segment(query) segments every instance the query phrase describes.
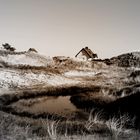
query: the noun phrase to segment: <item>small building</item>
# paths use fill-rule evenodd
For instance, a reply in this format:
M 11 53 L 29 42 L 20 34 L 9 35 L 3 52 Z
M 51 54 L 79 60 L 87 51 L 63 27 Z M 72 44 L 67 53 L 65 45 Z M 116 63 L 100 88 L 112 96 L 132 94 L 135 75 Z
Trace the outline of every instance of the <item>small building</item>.
M 84 47 L 86 48 L 83 48 L 77 53 L 75 57 L 80 58 L 84 60 L 92 59 L 97 58 L 98 58 L 97 54 L 92 52 L 88 47 Z

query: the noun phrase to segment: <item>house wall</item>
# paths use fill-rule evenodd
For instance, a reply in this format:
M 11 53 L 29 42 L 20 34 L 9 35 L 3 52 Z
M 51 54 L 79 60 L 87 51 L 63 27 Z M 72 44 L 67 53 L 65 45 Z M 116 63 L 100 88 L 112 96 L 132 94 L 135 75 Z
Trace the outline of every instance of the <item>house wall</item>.
M 82 51 L 77 55 L 77 58 L 84 60 L 87 60 L 88 58 L 85 53 L 86 52 Z

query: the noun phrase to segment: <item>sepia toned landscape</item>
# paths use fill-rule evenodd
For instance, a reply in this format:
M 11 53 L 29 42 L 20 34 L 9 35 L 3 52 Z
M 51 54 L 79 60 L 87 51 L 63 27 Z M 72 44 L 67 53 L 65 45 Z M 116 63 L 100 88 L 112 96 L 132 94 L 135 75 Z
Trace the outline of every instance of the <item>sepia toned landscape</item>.
M 140 96 L 140 52 L 135 52 L 124 54 L 107 59 L 100 59 L 96 58 L 86 60 L 86 55 L 82 53 L 84 57 L 74 57 L 72 58 L 64 56 L 47 57 L 39 54 L 36 49 L 31 48 L 27 51 L 19 52 L 10 49 L 4 46 L 11 46 L 6 44 L 1 47 L 0 54 L 0 121 L 0 139 L 35 139 L 39 140 L 44 139 L 85 139 L 89 140 L 96 139 L 135 139 L 139 138 L 140 120 L 139 100 Z
M 140 140 L 140 0 L 0 0 L 0 140 Z

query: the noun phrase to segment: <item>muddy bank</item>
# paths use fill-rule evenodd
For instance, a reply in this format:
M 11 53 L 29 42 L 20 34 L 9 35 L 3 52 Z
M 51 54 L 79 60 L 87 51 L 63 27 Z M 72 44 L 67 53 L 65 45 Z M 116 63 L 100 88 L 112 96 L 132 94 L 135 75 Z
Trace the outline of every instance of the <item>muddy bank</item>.
M 44 96 L 70 96 L 78 94 L 83 93 L 89 92 L 94 93 L 100 90 L 102 88 L 99 86 L 94 86 L 90 87 L 86 86 L 66 86 L 64 87 L 48 87 L 43 89 L 33 90 L 25 90 L 13 93 L 14 94 L 7 94 L 0 96 L 0 104 L 3 105 L 7 105 L 22 99 L 26 99 L 39 97 Z
M 114 117 L 118 118 L 123 115 L 126 114 L 131 118 L 135 118 L 134 123 L 133 121 L 135 129 L 140 129 L 140 107 L 139 109 L 140 103 L 140 93 L 138 90 L 136 93 L 122 98 L 120 98 L 114 101 L 109 103 L 98 100 L 84 100 L 82 95 L 80 99 L 80 95 L 75 96 L 71 97 L 71 102 L 78 108 L 84 109 L 88 108 L 89 109 L 94 109 L 93 115 L 98 112 L 101 111 L 102 113 L 102 117 L 107 120 Z M 126 124 L 131 126 L 131 121 L 130 124 Z
M 55 100 L 53 101 L 57 101 L 57 98 L 62 99 L 57 102 L 56 107 L 58 109 L 53 108 L 56 110 L 59 109 L 57 107 L 61 104 L 62 100 L 66 98 L 67 99 L 65 102 L 66 108 L 63 108 L 63 112 L 69 112 L 69 109 L 72 109 L 69 114 L 70 114 L 69 116 L 73 119 L 78 118 L 78 116 L 82 115 L 82 111 L 81 114 L 79 111 L 69 100 L 72 95 L 79 94 L 82 92 L 91 92 L 94 94 L 95 91 L 99 91 L 100 89 L 101 88 L 97 86 L 93 87 L 83 87 L 73 86 L 71 87 L 60 87 L 56 88 L 52 87 L 38 91 L 22 91 L 21 93 L 7 94 L 0 96 L 0 110 L 9 113 L 23 117 L 38 118 L 54 118 L 62 120 L 64 120 L 68 119 L 68 117 L 60 114 L 61 113 L 58 114 L 56 113 L 51 110 L 51 105 L 49 108 L 45 107 L 44 99 L 47 98 L 51 99 L 52 98 Z M 35 100 L 35 106 L 31 109 L 29 109 L 31 105 L 31 104 L 29 105 L 27 110 L 25 109 L 24 111 L 25 106 L 21 106 L 23 107 L 19 108 L 18 109 L 19 105 L 16 105 L 17 102 L 23 101 L 23 99 L 26 105 L 30 103 L 26 103 L 29 102 L 33 103 L 33 100 Z M 38 98 L 43 98 L 39 106 L 37 103 Z M 39 107 L 40 106 L 41 108 L 42 104 L 44 106 L 42 110 L 42 112 L 37 112 L 40 110 Z M 36 112 L 32 112 L 32 110 L 34 108 L 37 106 L 38 106 L 38 110 L 36 108 Z M 52 100 L 48 102 L 50 103 L 49 104 L 45 104 L 47 105 L 52 104 Z M 15 107 L 13 105 L 13 107 L 10 105 L 14 104 L 15 102 Z M 74 116 L 73 113 L 73 109 L 74 111 Z M 66 97 L 70 96 L 69 97 L 69 98 Z M 44 111 L 45 109 L 47 111 Z M 61 94 L 61 98 L 60 96 Z M 60 101 L 60 103 L 58 102 Z M 86 118 L 87 120 L 87 117 Z

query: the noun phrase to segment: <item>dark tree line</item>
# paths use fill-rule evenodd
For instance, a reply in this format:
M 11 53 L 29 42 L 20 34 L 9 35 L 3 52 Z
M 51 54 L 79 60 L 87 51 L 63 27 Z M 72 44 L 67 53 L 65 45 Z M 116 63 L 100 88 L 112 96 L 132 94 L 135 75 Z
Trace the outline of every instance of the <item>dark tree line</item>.
M 5 48 L 4 49 L 11 51 L 15 51 L 16 50 L 13 46 L 12 48 L 11 45 L 7 43 L 1 45 Z

